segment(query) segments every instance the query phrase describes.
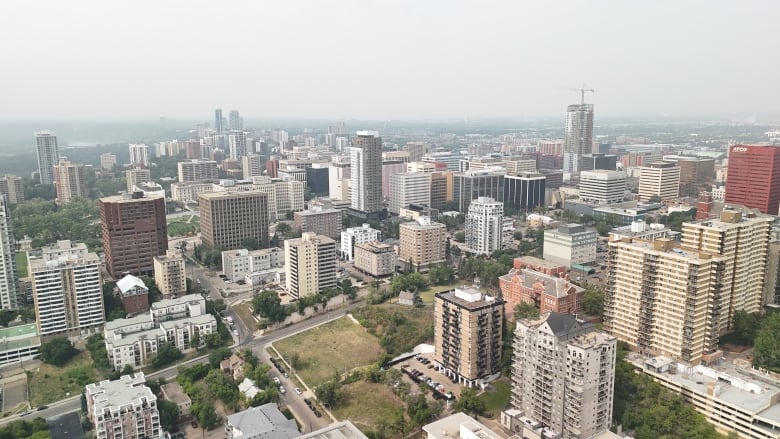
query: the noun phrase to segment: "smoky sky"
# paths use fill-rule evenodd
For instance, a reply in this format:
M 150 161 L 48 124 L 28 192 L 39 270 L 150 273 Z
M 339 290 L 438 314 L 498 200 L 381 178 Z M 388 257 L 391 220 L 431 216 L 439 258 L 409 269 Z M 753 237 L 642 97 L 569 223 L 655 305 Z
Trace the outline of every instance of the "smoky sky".
M 214 108 L 237 109 L 247 118 L 439 118 L 544 117 L 561 115 L 567 105 L 580 101 L 575 89 L 585 83 L 597 91 L 586 99 L 596 105 L 597 115 L 620 116 L 649 115 L 780 115 L 780 33 L 776 30 L 780 9 L 779 1 L 461 1 L 429 0 L 389 1 L 287 1 L 96 1 L 54 1 L 3 1 L 0 7 L 0 117 L 5 119 L 48 118 L 198 117 L 208 121 Z

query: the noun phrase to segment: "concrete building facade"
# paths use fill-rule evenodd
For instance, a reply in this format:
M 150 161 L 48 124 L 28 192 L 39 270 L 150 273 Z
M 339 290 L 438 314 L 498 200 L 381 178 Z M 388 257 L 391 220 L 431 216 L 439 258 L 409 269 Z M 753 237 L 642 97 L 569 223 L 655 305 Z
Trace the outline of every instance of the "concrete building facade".
M 287 292 L 296 298 L 304 297 L 320 293 L 324 288 L 336 288 L 336 248 L 335 241 L 328 237 L 306 232 L 302 234 L 302 238 L 286 240 L 284 244 L 285 258 L 285 279 Z
M 502 299 L 492 297 L 470 288 L 458 288 L 436 294 L 434 300 L 434 364 L 436 369 L 461 384 L 471 387 L 482 385 L 499 377 L 501 372 L 501 351 L 502 345 L 504 304 Z
M 338 209 L 324 209 L 318 206 L 310 206 L 309 210 L 294 213 L 294 217 L 293 228 L 302 232 L 302 233 L 309 232 L 319 235 L 323 235 L 333 239 L 339 239 L 342 232 L 342 211 Z
M 381 277 L 390 275 L 396 272 L 397 257 L 395 252 L 393 246 L 378 242 L 357 243 L 354 248 L 354 256 L 355 268 L 374 277 Z
M 182 252 L 168 249 L 165 255 L 158 255 L 153 258 L 155 283 L 164 298 L 186 294 L 187 290 L 186 279 L 185 262 Z
M 85 389 L 85 393 L 87 405 L 87 416 L 96 431 L 96 437 L 100 439 L 132 439 L 155 438 L 163 436 L 156 396 L 145 384 L 146 380 L 143 373 L 139 372 L 132 375 L 123 375 L 117 380 L 112 381 L 106 380 L 96 383 L 88 384 Z
M 398 260 L 402 263 L 417 271 L 424 270 L 432 264 L 445 262 L 446 236 L 446 227 L 443 223 L 432 222 L 429 217 L 421 217 L 416 221 L 399 224 L 400 243 Z
M 597 232 L 586 230 L 584 226 L 577 224 L 560 225 L 559 229 L 545 230 L 544 235 L 543 258 L 568 267 L 574 264 L 586 264 L 596 260 L 596 254 Z
M 550 312 L 534 319 L 523 319 L 518 321 L 515 331 L 513 346 L 511 406 L 527 417 L 551 429 L 562 438 L 582 439 L 595 437 L 599 433 L 607 431 L 611 425 L 614 394 L 617 341 L 615 337 L 596 330 L 593 325 L 572 315 Z
M 58 203 L 62 204 L 66 204 L 75 198 L 88 198 L 89 192 L 86 183 L 86 173 L 84 165 L 66 161 L 62 161 L 54 166 L 55 185 Z
M 651 163 L 647 166 L 640 167 L 639 188 L 639 201 L 646 202 L 655 196 L 660 198 L 662 201 L 676 198 L 679 196 L 680 174 L 680 168 L 673 163 L 660 161 L 656 161 Z
M 489 255 L 502 248 L 502 238 L 503 216 L 504 207 L 503 203 L 492 198 L 488 197 L 481 197 L 471 202 L 465 220 L 465 243 L 467 248 L 474 253 L 481 255 Z
M 41 184 L 53 184 L 55 183 L 53 166 L 60 162 L 59 155 L 57 137 L 55 134 L 49 131 L 40 131 L 35 134 L 36 138 L 36 146 L 38 169 Z
M 354 260 L 354 246 L 357 244 L 370 242 L 381 241 L 381 231 L 371 228 L 369 224 L 364 224 L 360 227 L 356 227 L 348 228 L 341 232 L 340 240 L 341 246 L 341 255 L 343 259 L 350 261 Z
M 580 172 L 582 165 L 582 156 L 592 151 L 593 122 L 594 114 L 594 108 L 592 104 L 587 104 L 583 103 L 568 106 L 564 138 L 563 152 L 564 158 L 564 174 L 575 175 Z
M 195 159 L 190 161 L 180 162 L 178 164 L 178 183 L 197 182 L 212 182 L 218 180 L 218 169 L 217 162 L 212 160 Z
M 247 240 L 255 240 L 260 248 L 267 248 L 269 244 L 269 207 L 268 194 L 254 190 L 239 192 L 222 192 L 204 193 L 199 195 L 199 204 L 202 242 L 210 246 L 217 246 L 228 249 L 243 248 Z
M 616 171 L 600 170 L 581 171 L 579 181 L 579 196 L 582 201 L 598 205 L 618 203 L 623 202 L 625 198 L 626 182 L 626 177 L 624 173 Z
M 13 175 L 5 175 L 0 178 L 0 195 L 5 196 L 6 202 L 10 205 L 22 203 L 25 199 L 23 183 L 23 178 Z
M 13 232 L 11 213 L 5 196 L 0 193 L 0 309 L 7 310 L 17 309 L 20 304 L 20 299 L 19 282 L 17 274 L 15 244 Z
M 399 214 L 401 208 L 404 208 L 410 204 L 415 204 L 430 205 L 431 197 L 431 173 L 419 172 L 408 173 L 408 172 L 394 174 L 390 178 L 390 196 L 389 213 Z
M 350 148 L 351 206 L 353 210 L 369 214 L 378 212 L 382 210 L 382 162 L 381 158 L 382 146 L 382 139 L 376 131 L 358 131 L 356 136 L 352 138 L 352 144 Z

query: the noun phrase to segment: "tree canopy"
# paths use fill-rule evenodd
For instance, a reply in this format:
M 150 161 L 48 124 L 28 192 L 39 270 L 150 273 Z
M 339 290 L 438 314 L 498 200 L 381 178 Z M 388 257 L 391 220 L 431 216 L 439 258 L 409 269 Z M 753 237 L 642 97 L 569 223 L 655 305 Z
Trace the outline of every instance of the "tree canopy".
M 43 362 L 57 366 L 62 366 L 64 365 L 79 353 L 79 352 L 67 338 L 63 337 L 58 337 L 40 345 L 40 357 Z

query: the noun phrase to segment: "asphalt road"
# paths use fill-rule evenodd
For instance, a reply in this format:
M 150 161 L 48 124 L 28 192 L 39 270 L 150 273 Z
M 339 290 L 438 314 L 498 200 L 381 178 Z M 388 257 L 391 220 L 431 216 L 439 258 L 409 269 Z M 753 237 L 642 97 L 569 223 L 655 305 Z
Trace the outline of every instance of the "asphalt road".
M 356 303 L 343 308 L 319 315 L 296 324 L 275 331 L 267 335 L 256 338 L 250 333 L 244 333 L 240 336 L 241 342 L 233 350 L 249 347 L 262 360 L 268 362 L 266 347 L 273 342 L 341 317 L 360 304 Z M 288 392 L 281 399 L 293 412 L 302 424 L 305 431 L 311 431 L 328 425 L 331 421 L 324 412 L 322 418 L 317 418 L 303 401 L 304 395 L 298 395 L 293 391 L 297 385 L 291 380 L 279 375 L 276 369 L 271 370 L 279 376 Z M 19 419 L 31 420 L 37 417 L 50 418 L 77 411 L 81 409 L 80 395 L 50 404 L 47 408 L 40 410 L 33 409 L 31 413 L 23 417 L 11 416 L 0 419 L 0 425 Z M 147 374 L 147 379 L 155 379 L 164 378 L 168 380 L 176 377 L 178 365 L 166 370 Z M 208 362 L 207 356 L 191 360 L 183 365 Z M 237 325 L 240 332 L 247 329 Z M 239 321 L 234 315 L 233 317 L 235 322 Z

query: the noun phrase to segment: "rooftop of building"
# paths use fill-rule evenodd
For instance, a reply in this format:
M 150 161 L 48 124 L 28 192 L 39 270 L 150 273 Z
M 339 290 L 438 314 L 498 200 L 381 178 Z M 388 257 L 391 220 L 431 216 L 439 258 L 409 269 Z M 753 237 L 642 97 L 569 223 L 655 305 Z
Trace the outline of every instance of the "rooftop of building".
M 335 240 L 327 236 L 321 235 L 311 232 L 303 232 L 300 238 L 286 240 L 284 244 L 290 243 L 290 245 L 297 245 L 309 242 L 313 243 L 324 244 L 335 243 Z
M 374 253 L 381 253 L 390 251 L 394 251 L 394 249 L 391 245 L 379 242 L 367 242 L 365 243 L 361 243 L 355 244 L 355 247 Z
M 466 414 L 461 412 L 456 413 L 423 426 L 423 430 L 428 433 L 428 437 L 445 438 L 469 438 L 467 437 L 482 439 L 502 439 L 502 436 L 496 433 L 483 424 Z M 462 429 L 467 431 L 462 436 Z
M 143 313 L 132 317 L 116 319 L 106 322 L 104 328 L 105 332 L 111 333 L 125 327 L 138 325 L 141 324 L 154 322 L 149 313 Z
M 291 420 L 286 418 L 277 407 L 276 403 L 270 403 L 255 407 L 251 407 L 243 411 L 228 416 L 227 423 L 234 431 L 233 438 L 257 438 L 280 439 L 291 439 L 300 436 L 295 419 Z M 240 435 L 237 434 L 240 430 Z
M 164 197 L 160 195 L 155 193 L 133 192 L 131 193 L 128 192 L 124 192 L 118 195 L 113 195 L 100 198 L 100 202 L 105 203 L 132 203 L 152 200 L 164 198 Z
M 224 191 L 214 192 L 208 192 L 199 194 L 199 197 L 206 200 L 230 199 L 243 198 L 267 197 L 267 193 L 257 190 L 250 190 L 246 191 L 240 190 L 229 190 Z
M 145 377 L 142 371 L 134 374 L 121 376 L 120 379 L 111 381 L 105 380 L 98 383 L 91 383 L 86 386 L 87 395 L 94 395 L 94 412 L 99 412 L 108 409 L 112 411 L 116 410 L 123 406 L 133 404 L 142 400 L 152 401 L 156 401 L 156 397 L 149 388 L 145 385 Z
M 559 269 L 562 265 L 551 261 L 536 257 L 532 256 L 521 256 L 514 259 L 514 261 L 518 261 L 522 265 L 526 265 L 538 267 L 548 269 Z
M 67 255 L 63 255 L 56 258 L 47 260 L 44 254 L 43 258 L 30 254 L 28 259 L 29 263 L 29 269 L 31 272 L 70 266 L 83 265 L 92 265 L 100 263 L 100 258 L 94 253 L 87 253 L 80 255 L 73 254 Z
M 726 205 L 725 204 L 718 217 L 688 223 L 684 223 L 683 226 L 687 224 L 694 226 L 700 226 L 725 230 L 741 227 L 745 225 L 752 225 L 760 223 L 771 223 L 775 221 L 775 217 L 771 215 L 763 214 L 757 209 L 753 209 L 742 206 Z
M 164 321 L 165 322 L 160 322 L 160 328 L 164 330 L 170 330 L 191 325 L 200 325 L 212 323 L 216 326 L 216 320 L 214 316 L 208 313 L 200 315 L 188 317 L 180 319 Z
M 588 331 L 595 327 L 588 321 L 578 318 L 576 315 L 553 312 L 548 312 L 537 317 L 523 319 L 519 321 L 527 327 L 539 327 L 546 324 L 555 336 L 564 336 L 569 334 L 574 330 L 581 333 Z
M 164 299 L 154 303 L 150 304 L 150 308 L 152 311 L 165 308 L 184 304 L 200 302 L 205 302 L 205 299 L 199 294 L 190 294 L 174 298 L 170 298 Z
M 379 232 L 378 230 L 374 229 L 368 224 L 363 224 L 360 226 L 347 228 L 341 233 L 353 234 L 357 233 L 373 231 L 375 232 Z
M 29 347 L 36 345 L 40 345 L 41 342 L 38 333 L 37 325 L 33 323 L 34 324 L 24 324 L 0 329 L 0 352 Z
M 318 430 L 299 436 L 298 439 L 367 439 L 367 437 L 356 427 L 348 420 L 333 423 Z
M 504 303 L 503 299 L 484 294 L 480 290 L 463 286 L 465 287 L 456 288 L 452 290 L 440 292 L 435 295 L 436 297 L 466 309 L 473 310 L 479 309 L 488 306 L 502 305 Z
M 320 206 L 310 206 L 310 209 L 302 211 L 295 212 L 295 215 L 300 216 L 306 216 L 328 214 L 332 214 L 334 213 L 341 214 L 341 210 L 333 208 L 324 208 Z
M 620 240 L 611 241 L 608 245 L 624 245 L 643 250 L 660 254 L 670 255 L 670 256 L 688 261 L 703 262 L 720 258 L 717 254 L 685 248 L 668 238 L 660 238 L 653 241 L 648 241 L 636 239 L 625 238 Z
M 191 399 L 184 391 L 181 385 L 176 382 L 172 382 L 161 386 L 162 391 L 164 399 L 172 402 L 177 404 L 181 404 L 190 403 Z
M 144 282 L 139 278 L 129 274 L 118 280 L 116 285 L 119 289 L 121 294 L 124 295 L 135 288 L 140 288 L 146 290 L 148 293 L 148 288 Z
M 426 229 L 447 228 L 444 224 L 432 221 L 430 217 L 420 216 L 417 220 L 409 222 L 401 223 L 399 227 L 404 228 L 421 230 Z
M 584 291 L 584 288 L 578 286 L 559 276 L 554 276 L 528 269 L 517 270 L 513 268 L 509 273 L 500 277 L 500 279 L 511 282 L 516 275 L 520 278 L 524 286 L 529 287 L 537 288 L 541 287 L 548 296 L 552 296 L 558 298 L 562 298 L 567 296 L 571 293 L 576 294 Z
M 769 378 L 755 372 L 750 368 L 743 369 L 726 360 L 720 360 L 719 364 L 713 368 L 701 365 L 689 366 L 665 357 L 648 358 L 636 353 L 630 353 L 627 359 L 637 366 L 677 385 L 704 395 L 711 394 L 713 398 L 780 425 L 780 386 Z

